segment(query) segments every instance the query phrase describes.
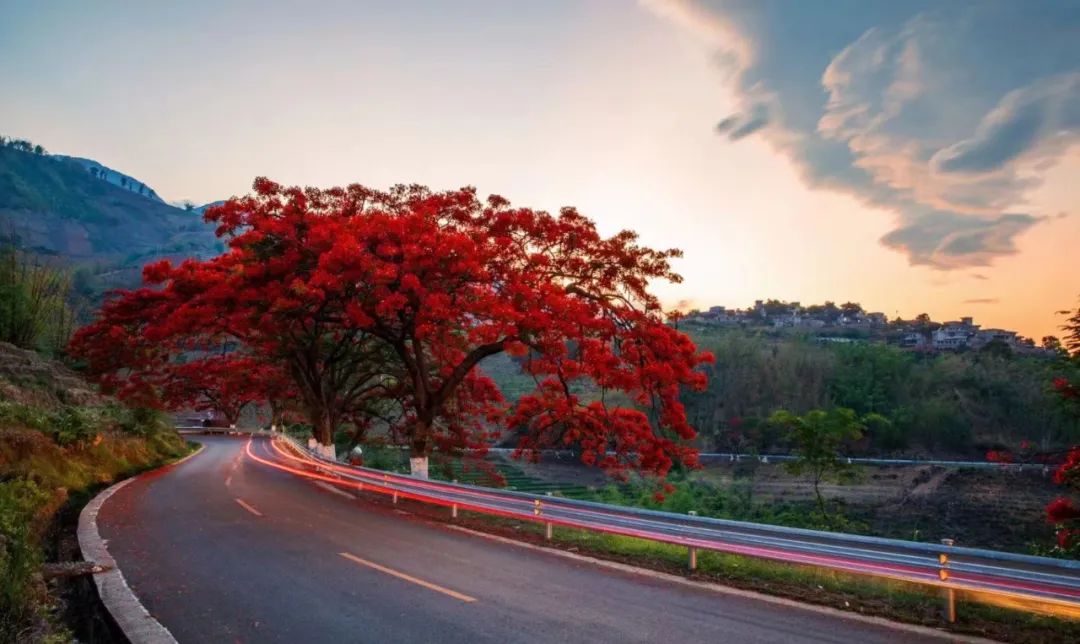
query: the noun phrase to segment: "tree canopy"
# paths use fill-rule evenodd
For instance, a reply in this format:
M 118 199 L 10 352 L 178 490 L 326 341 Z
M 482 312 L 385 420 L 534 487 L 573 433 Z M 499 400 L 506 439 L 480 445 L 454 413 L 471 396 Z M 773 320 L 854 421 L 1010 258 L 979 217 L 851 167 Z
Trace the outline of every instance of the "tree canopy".
M 666 322 L 659 303 L 647 288 L 651 280 L 679 281 L 669 264 L 680 252 L 642 247 L 632 231 L 601 237 L 592 221 L 568 207 L 557 215 L 515 206 L 497 195 L 482 201 L 471 188 L 438 193 L 416 185 L 378 191 L 358 185 L 328 189 L 285 187 L 260 177 L 252 194 L 209 209 L 206 214 L 230 244 L 223 256 L 173 265 L 165 260 L 144 268 L 144 288 L 120 293 L 103 307 L 100 320 L 79 332 L 72 346 L 105 382 L 132 396 L 154 390 L 150 375 L 176 360 L 192 342 L 235 340 L 249 357 L 278 367 L 293 387 L 318 440 L 327 445 L 341 423 L 363 417 L 378 418 L 420 458 L 433 451 L 481 447 L 504 427 L 519 436 L 519 455 L 553 445 L 579 448 L 583 461 L 615 471 L 631 468 L 662 475 L 677 461 L 694 463 L 695 453 L 687 444 L 695 436 L 679 397 L 683 388 L 703 389 L 706 377 L 698 367 L 712 358 Z M 535 383 L 534 390 L 509 404 L 478 366 L 484 358 L 503 352 L 516 356 Z M 590 396 L 577 393 L 580 381 L 591 382 Z

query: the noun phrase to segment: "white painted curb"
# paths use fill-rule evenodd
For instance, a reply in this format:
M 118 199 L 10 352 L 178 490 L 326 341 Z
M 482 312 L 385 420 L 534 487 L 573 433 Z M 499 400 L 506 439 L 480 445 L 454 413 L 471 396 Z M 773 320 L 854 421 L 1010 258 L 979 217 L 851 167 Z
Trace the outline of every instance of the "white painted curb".
M 97 516 L 103 504 L 115 493 L 138 478 L 141 474 L 116 483 L 95 496 L 82 510 L 79 517 L 77 536 L 83 559 L 101 565 L 107 570 L 93 575 L 100 599 L 122 632 L 132 644 L 176 644 L 176 640 L 169 631 L 148 612 L 130 588 L 112 556 L 108 552 L 105 541 L 100 535 L 97 525 Z M 194 453 L 162 467 L 174 467 L 203 451 L 201 445 Z

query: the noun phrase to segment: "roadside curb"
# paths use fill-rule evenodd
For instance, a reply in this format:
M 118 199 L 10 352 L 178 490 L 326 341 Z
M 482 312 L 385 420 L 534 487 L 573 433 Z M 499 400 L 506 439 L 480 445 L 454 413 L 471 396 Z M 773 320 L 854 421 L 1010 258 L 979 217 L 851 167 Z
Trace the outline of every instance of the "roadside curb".
M 448 529 L 462 533 L 602 567 L 697 589 L 771 603 L 779 606 L 818 613 L 838 618 L 884 627 L 899 631 L 937 638 L 942 640 L 967 644 L 996 644 L 996 640 L 961 634 L 933 628 L 891 620 L 886 618 L 861 614 L 830 607 L 812 604 L 710 582 L 698 581 L 673 574 L 575 553 L 557 548 L 542 546 L 451 524 L 442 524 Z
M 92 575 L 101 601 L 126 638 L 133 644 L 176 644 L 176 640 L 169 631 L 148 612 L 128 585 L 116 562 L 107 550 L 106 542 L 100 535 L 97 524 L 97 517 L 102 506 L 112 495 L 144 474 L 142 473 L 114 484 L 96 495 L 82 510 L 79 517 L 77 532 L 78 543 L 84 560 L 93 562 L 105 568 L 103 572 Z M 200 453 L 204 446 L 200 445 L 197 450 L 179 460 L 151 471 L 177 466 Z

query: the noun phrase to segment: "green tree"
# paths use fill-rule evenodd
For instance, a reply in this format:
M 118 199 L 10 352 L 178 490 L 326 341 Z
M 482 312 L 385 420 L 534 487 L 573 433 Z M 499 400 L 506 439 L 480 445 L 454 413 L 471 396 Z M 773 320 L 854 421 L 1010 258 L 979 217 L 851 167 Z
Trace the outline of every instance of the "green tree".
M 811 480 L 819 511 L 826 523 L 832 522 L 819 486 L 822 482 L 828 480 L 843 481 L 856 467 L 839 453 L 842 448 L 862 438 L 866 425 L 853 410 L 845 408 L 834 408 L 827 410 L 812 410 L 801 416 L 781 409 L 773 413 L 769 422 L 786 430 L 789 439 L 796 451 L 796 459 L 786 464 L 788 470 L 795 475 L 807 475 Z M 873 421 L 879 422 L 878 416 Z
M 840 306 L 840 310 L 843 315 L 850 317 L 854 316 L 863 312 L 862 306 L 860 304 L 853 302 L 846 302 Z
M 835 348 L 838 364 L 829 383 L 828 389 L 833 405 L 852 409 L 859 414 L 875 413 L 891 414 L 900 399 L 904 398 L 904 391 L 908 384 L 913 365 L 913 354 L 891 346 L 866 343 L 855 343 Z
M 1071 312 L 1068 310 L 1058 312 L 1069 316 L 1060 328 L 1066 332 L 1062 343 L 1069 353 L 1075 357 L 1080 356 L 1080 306 L 1075 312 Z
M 1040 345 L 1044 350 L 1051 351 L 1057 353 L 1063 352 L 1063 347 L 1061 341 L 1058 337 L 1051 335 L 1047 335 L 1042 338 Z

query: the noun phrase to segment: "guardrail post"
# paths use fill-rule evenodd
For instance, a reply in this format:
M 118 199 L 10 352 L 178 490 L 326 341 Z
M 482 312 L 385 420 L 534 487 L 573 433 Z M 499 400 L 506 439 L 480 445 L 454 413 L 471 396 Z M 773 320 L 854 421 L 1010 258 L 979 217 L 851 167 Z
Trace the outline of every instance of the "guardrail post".
M 553 524 L 550 522 L 546 522 L 546 540 L 551 541 L 553 538 Z
M 688 548 L 689 552 L 689 556 L 688 567 L 692 571 L 697 569 L 697 548 L 695 547 L 691 546 Z
M 947 622 L 952 623 L 956 623 L 956 594 L 954 589 L 950 588 L 945 588 L 943 593 L 944 605 L 944 615 Z M 939 578 L 943 581 L 949 580 L 949 572 L 948 568 L 949 560 L 948 556 L 945 552 L 939 553 Z M 943 546 L 954 546 L 954 539 L 940 539 Z
M 392 496 L 392 500 L 393 504 L 397 504 L 398 502 L 398 493 L 395 489 Z
M 455 519 L 458 517 L 458 506 L 455 502 L 451 508 L 452 510 L 451 515 L 452 513 L 452 518 Z

